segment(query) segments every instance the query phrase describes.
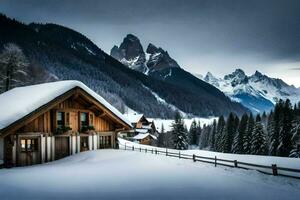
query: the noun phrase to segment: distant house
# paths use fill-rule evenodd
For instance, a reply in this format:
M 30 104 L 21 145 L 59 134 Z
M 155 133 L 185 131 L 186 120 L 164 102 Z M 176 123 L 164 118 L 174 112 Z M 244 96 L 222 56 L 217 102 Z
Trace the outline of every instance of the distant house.
M 8 167 L 29 165 L 47 162 L 65 157 L 79 152 L 104 148 L 113 148 L 117 147 L 117 133 L 124 131 L 128 131 L 132 128 L 131 124 L 123 115 L 100 96 L 82 83 L 77 81 L 61 81 L 55 82 L 16 88 L 4 93 L 0 95 L 0 160 L 4 161 L 4 166 Z
M 140 143 L 138 144 L 152 145 L 156 143 L 157 137 L 153 135 L 148 133 L 144 134 L 141 133 L 133 137 L 133 141 L 136 142 Z
M 129 137 L 133 137 L 139 134 L 144 134 L 148 133 L 154 135 L 158 134 L 154 123 L 153 120 L 150 120 L 146 118 L 143 114 L 138 114 L 134 113 L 132 114 L 124 114 L 123 116 L 129 120 L 133 128 L 134 129 L 125 136 Z

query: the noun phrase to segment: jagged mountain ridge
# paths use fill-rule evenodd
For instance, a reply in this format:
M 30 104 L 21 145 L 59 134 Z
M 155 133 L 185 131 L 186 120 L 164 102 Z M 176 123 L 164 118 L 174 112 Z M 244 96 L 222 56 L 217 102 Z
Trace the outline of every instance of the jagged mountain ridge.
M 208 72 L 204 78 L 203 76 L 203 80 L 213 85 L 218 88 L 234 100 L 239 102 L 254 112 L 258 112 L 269 111 L 273 108 L 274 104 L 280 99 L 290 99 L 292 103 L 297 103 L 300 99 L 300 89 L 286 83 L 282 79 L 271 78 L 257 71 L 253 74 L 249 76 L 246 75 L 244 71 L 240 69 L 237 69 L 232 73 L 224 76 L 224 78 L 219 78 L 215 77 L 212 73 Z
M 150 117 L 172 118 L 174 114 L 174 107 L 188 114 L 205 117 L 213 115 L 227 114 L 232 111 L 239 114 L 248 111 L 239 104 L 231 102 L 223 93 L 205 92 L 202 97 L 183 87 L 179 87 L 169 82 L 152 77 L 128 68 L 118 61 L 104 52 L 86 37 L 79 33 L 69 28 L 54 24 L 23 24 L 15 20 L 10 19 L 3 15 L 0 15 L 0 49 L 5 44 L 11 42 L 20 46 L 30 61 L 38 62 L 44 70 L 61 80 L 80 80 L 105 98 L 116 107 L 122 111 L 126 106 L 136 111 L 143 113 Z M 157 97 L 162 99 L 167 103 L 163 104 L 158 101 Z M 132 54 L 137 53 L 132 50 Z
M 202 105 L 200 106 L 204 108 L 203 112 L 208 113 L 212 112 L 205 108 L 205 104 L 210 105 L 214 104 L 216 107 L 219 104 L 223 104 L 222 101 L 229 101 L 221 91 L 203 81 L 198 79 L 188 72 L 182 69 L 174 59 L 170 57 L 167 51 L 166 51 L 160 47 L 156 47 L 155 45 L 151 43 L 147 46 L 146 53 L 144 53 L 142 46 L 139 39 L 135 36 L 131 34 L 128 34 L 120 45 L 120 47 L 114 46 L 111 51 L 111 55 L 126 65 L 130 68 L 141 72 L 149 76 L 159 80 L 162 80 L 173 85 L 178 88 L 181 88 L 192 93 L 198 97 L 202 99 L 207 99 L 206 103 L 200 102 L 196 102 L 191 99 L 187 97 L 184 97 L 187 102 L 191 102 Z M 137 62 L 140 57 L 144 57 L 146 54 L 146 59 L 143 63 Z M 184 105 L 185 109 L 191 112 L 192 108 L 188 105 Z M 139 52 L 133 55 L 131 54 L 127 56 L 126 52 Z M 121 57 L 115 56 L 121 54 L 120 52 L 124 53 Z M 231 104 L 228 109 L 233 109 Z M 136 47 L 137 49 L 134 51 L 131 49 Z M 212 103 L 209 99 L 215 99 Z M 138 70 L 141 69 L 146 69 L 147 70 Z M 130 58 L 129 60 L 125 58 Z
M 145 53 L 139 39 L 135 36 L 129 33 L 123 40 L 119 47 L 115 45 L 111 50 L 110 55 L 124 64 L 130 68 L 143 73 L 147 75 L 153 72 L 161 70 L 168 68 L 180 68 L 176 61 L 169 56 L 168 52 L 164 50 L 160 47 L 156 47 L 154 44 L 150 43 L 147 47 Z

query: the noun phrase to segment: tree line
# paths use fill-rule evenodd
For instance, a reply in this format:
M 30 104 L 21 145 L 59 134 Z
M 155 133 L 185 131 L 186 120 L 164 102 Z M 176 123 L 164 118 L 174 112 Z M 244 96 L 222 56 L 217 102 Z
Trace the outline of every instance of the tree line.
M 158 138 L 158 145 L 162 147 L 174 148 L 176 149 L 183 150 L 187 149 L 192 145 L 197 145 L 201 149 L 209 150 L 218 152 L 240 154 L 265 155 L 287 157 L 300 157 L 300 102 L 293 107 L 289 99 L 285 100 L 279 100 L 272 111 L 266 115 L 265 111 L 262 115 L 259 114 L 255 115 L 246 113 L 240 117 L 231 112 L 228 117 L 221 116 L 211 124 L 201 126 L 199 122 L 193 121 L 189 130 L 188 131 L 179 112 L 176 113 L 174 122 L 171 131 L 166 133 L 162 132 Z

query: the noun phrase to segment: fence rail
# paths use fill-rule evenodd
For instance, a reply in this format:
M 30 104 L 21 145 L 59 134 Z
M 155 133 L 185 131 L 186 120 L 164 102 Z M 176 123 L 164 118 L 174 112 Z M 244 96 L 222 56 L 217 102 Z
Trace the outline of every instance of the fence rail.
M 146 148 L 131 146 L 120 144 L 119 143 L 119 148 L 124 150 L 135 151 L 154 154 L 159 155 L 164 155 L 170 157 L 176 157 L 180 159 L 186 159 L 193 160 L 193 162 L 201 162 L 213 164 L 214 164 L 216 168 L 218 165 L 243 169 L 250 170 L 255 170 L 260 172 L 266 174 L 277 176 L 283 176 L 293 178 L 300 179 L 300 169 L 296 169 L 283 167 L 279 167 L 275 164 L 269 165 L 271 166 L 250 163 L 238 161 L 236 160 L 232 160 L 217 158 L 217 156 L 213 157 L 199 156 L 200 155 L 190 154 L 184 154 L 179 151 L 177 152 L 173 152 L 176 150 L 167 149 L 164 151 L 160 149 L 154 148 Z

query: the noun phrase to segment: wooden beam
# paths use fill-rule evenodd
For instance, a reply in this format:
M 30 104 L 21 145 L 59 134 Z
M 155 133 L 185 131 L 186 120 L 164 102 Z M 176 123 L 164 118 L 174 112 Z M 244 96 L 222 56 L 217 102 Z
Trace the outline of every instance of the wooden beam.
M 108 114 L 104 112 L 103 113 L 97 116 L 97 117 L 102 118 Z

